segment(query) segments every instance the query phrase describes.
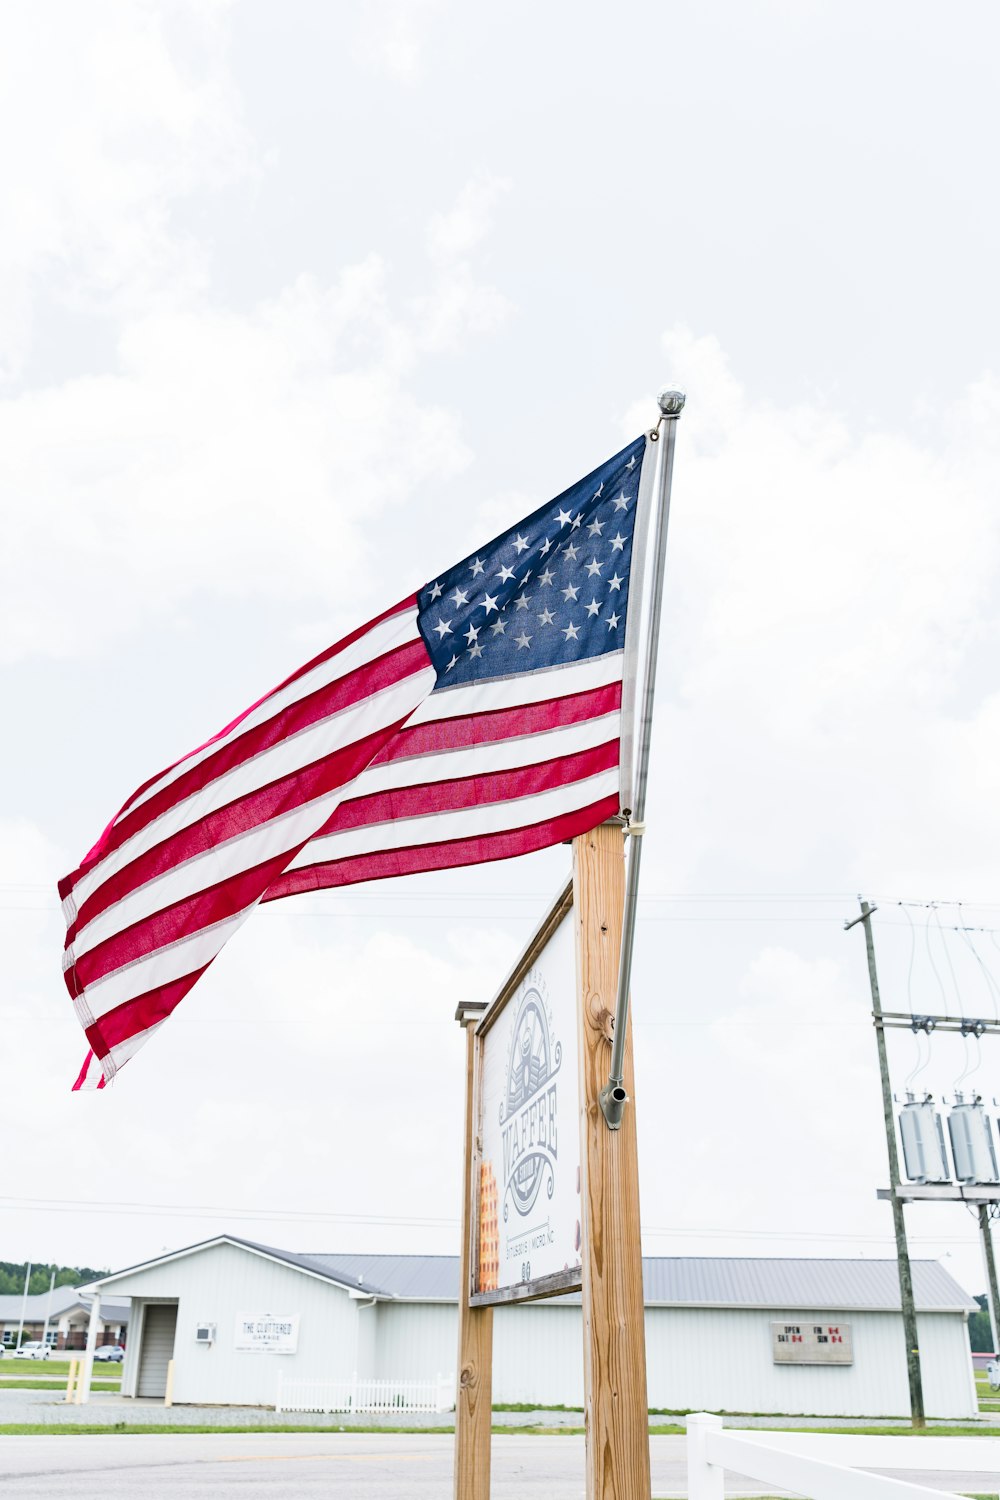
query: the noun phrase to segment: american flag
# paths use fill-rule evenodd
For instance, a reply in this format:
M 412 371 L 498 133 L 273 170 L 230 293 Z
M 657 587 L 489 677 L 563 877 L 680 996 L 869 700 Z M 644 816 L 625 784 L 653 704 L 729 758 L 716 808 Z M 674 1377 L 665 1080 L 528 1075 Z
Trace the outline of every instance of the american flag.
M 74 1088 L 103 1087 L 169 1016 L 258 902 L 359 882 L 514 857 L 569 839 L 628 807 L 641 557 L 653 464 L 642 437 L 557 498 L 310 662 L 209 741 L 137 789 L 78 868 L 59 885 L 67 926 L 64 977 L 90 1047 Z

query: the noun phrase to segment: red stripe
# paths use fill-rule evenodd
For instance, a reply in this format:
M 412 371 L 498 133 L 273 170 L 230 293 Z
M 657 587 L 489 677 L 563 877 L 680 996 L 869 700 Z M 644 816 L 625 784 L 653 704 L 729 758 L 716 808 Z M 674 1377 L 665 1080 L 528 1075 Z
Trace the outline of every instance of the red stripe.
M 199 820 L 146 851 L 107 879 L 84 904 L 67 932 L 67 947 L 94 918 L 147 882 L 241 834 L 259 828 L 268 821 L 334 791 L 357 776 L 393 732 L 393 728 L 374 733 L 262 787 L 233 802 L 212 810 Z
M 85 857 L 82 869 L 100 853 L 106 852 L 103 841 L 108 831 L 114 827 L 120 817 L 146 790 L 189 758 L 227 735 L 266 702 L 296 681 L 358 640 L 383 621 L 406 610 L 416 608 L 418 596 L 412 595 L 345 636 L 287 677 L 274 688 L 257 700 L 227 725 L 210 738 L 146 781 L 130 796 L 97 845 Z
M 100 852 L 103 859 L 169 809 L 210 784 L 213 780 L 323 719 L 398 683 L 430 664 L 425 644 L 419 639 L 384 655 L 293 703 L 271 719 L 252 729 L 184 773 L 107 830 Z M 94 865 L 89 855 L 76 873 L 59 883 L 62 896 Z
M 620 754 L 620 743 L 617 738 L 604 744 L 537 764 L 479 775 L 403 787 L 343 802 L 316 836 L 320 837 L 354 828 L 376 825 L 400 819 L 471 808 L 528 796 L 575 782 L 617 766 Z
M 111 936 L 77 960 L 64 976 L 72 996 L 101 976 L 252 905 L 309 839 L 300 839 L 271 858 L 164 907 Z M 334 788 L 348 781 L 367 765 L 381 738 L 389 738 L 397 726 L 393 725 L 325 759 L 312 768 L 321 787 L 326 780 Z M 303 772 L 297 772 L 292 780 L 300 795 L 287 797 L 290 807 L 302 805 Z
M 104 976 L 245 910 L 257 900 L 262 890 L 283 871 L 289 860 L 289 854 L 283 853 L 175 903 L 115 934 L 78 959 L 75 965 L 77 981 L 84 989 Z
M 192 895 L 168 905 L 107 938 L 77 960 L 64 976 L 72 996 L 104 974 L 250 906 L 309 840 L 304 837 L 270 859 L 199 890 Z M 367 765 L 375 748 L 395 731 L 393 725 L 332 755 L 252 796 L 248 826 L 256 830 L 264 820 L 257 815 L 261 803 L 279 794 L 287 808 L 301 807 L 310 799 L 302 796 L 307 784 L 320 795 L 347 783 Z M 203 825 L 214 821 L 208 817 L 193 831 L 199 835 L 199 848 L 211 848 L 214 841 L 203 842 Z M 217 816 L 224 819 L 228 810 L 222 809 Z M 168 867 L 175 868 L 178 861 L 171 859 Z
M 103 1059 L 114 1047 L 157 1024 L 169 1016 L 209 966 L 208 963 L 199 969 L 122 1004 L 108 1012 L 85 1031 L 97 1058 Z
M 542 732 L 565 725 L 584 721 L 619 709 L 621 704 L 621 683 L 617 682 L 579 693 L 511 709 L 496 710 L 445 719 L 402 729 L 386 746 L 373 764 L 378 764 L 418 755 L 448 750 Z
M 369 854 L 288 872 L 270 886 L 263 899 L 268 902 L 297 894 L 374 880 L 515 857 L 563 842 L 588 831 L 619 812 L 619 799 L 615 794 L 576 811 L 524 828 L 481 837 Z
M 80 1071 L 71 1091 L 78 1091 L 82 1088 L 87 1076 L 91 1062 L 94 1057 L 94 1053 L 92 1049 L 87 1052 Z

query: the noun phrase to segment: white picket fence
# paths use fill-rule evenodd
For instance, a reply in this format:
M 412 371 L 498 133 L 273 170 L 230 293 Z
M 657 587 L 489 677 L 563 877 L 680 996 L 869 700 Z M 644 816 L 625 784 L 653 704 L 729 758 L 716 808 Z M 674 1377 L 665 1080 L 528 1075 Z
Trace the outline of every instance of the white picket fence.
M 348 1379 L 330 1380 L 287 1379 L 279 1372 L 276 1412 L 354 1413 L 377 1414 L 438 1413 L 453 1409 L 455 1396 L 455 1377 L 437 1377 L 426 1381 L 358 1378 L 357 1373 Z
M 863 1472 L 869 1468 L 935 1470 L 960 1473 L 1000 1473 L 1000 1438 L 862 1436 L 722 1428 L 720 1416 L 701 1413 L 687 1417 L 688 1500 L 723 1500 L 726 1470 L 813 1500 L 949 1500 L 958 1500 L 953 1492 L 934 1489 L 905 1480 Z

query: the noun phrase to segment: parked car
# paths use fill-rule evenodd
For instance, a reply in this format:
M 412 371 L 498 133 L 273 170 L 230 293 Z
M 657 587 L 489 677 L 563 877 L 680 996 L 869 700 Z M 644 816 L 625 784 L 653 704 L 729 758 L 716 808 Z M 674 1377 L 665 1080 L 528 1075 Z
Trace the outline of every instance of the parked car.
M 103 1345 L 96 1348 L 94 1352 L 94 1360 L 106 1362 L 121 1362 L 124 1357 L 124 1349 L 122 1345 Z
M 49 1358 L 50 1350 L 48 1345 L 40 1341 L 27 1341 L 14 1351 L 14 1356 L 19 1358 L 42 1359 Z

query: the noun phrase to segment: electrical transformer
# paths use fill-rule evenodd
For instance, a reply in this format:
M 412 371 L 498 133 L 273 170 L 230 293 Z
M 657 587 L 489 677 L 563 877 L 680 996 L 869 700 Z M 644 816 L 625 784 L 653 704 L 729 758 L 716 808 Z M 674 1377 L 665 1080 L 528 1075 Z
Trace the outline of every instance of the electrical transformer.
M 910 1091 L 899 1117 L 900 1131 L 907 1177 L 912 1181 L 920 1183 L 946 1183 L 950 1179 L 941 1117 L 929 1093 L 919 1100 Z
M 961 1092 L 956 1092 L 956 1102 L 951 1109 L 948 1122 L 956 1177 L 961 1183 L 996 1183 L 1000 1180 L 989 1120 L 984 1111 L 981 1098 L 975 1095 L 967 1101 Z

